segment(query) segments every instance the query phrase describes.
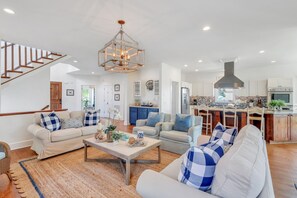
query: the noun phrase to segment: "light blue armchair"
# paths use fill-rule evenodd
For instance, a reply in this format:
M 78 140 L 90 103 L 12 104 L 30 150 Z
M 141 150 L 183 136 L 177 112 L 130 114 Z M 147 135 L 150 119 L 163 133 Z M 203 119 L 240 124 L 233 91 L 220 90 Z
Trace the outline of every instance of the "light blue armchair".
M 166 122 L 162 124 L 162 130 L 161 130 L 159 139 L 162 140 L 162 144 L 161 148 L 164 150 L 170 151 L 175 153 L 182 154 L 186 152 L 191 146 L 193 146 L 197 145 L 197 141 L 202 132 L 202 129 L 203 117 L 199 116 L 192 116 L 192 127 L 189 128 L 187 132 L 174 130 L 174 128 L 175 122 Z M 186 116 L 188 115 L 182 114 L 179 115 L 182 116 Z
M 168 122 L 171 120 L 171 116 L 170 114 L 160 113 L 160 117 L 160 122 L 156 123 L 155 126 L 149 126 L 147 125 L 148 119 L 141 119 L 136 121 L 136 125 L 133 129 L 133 133 L 136 134 L 137 134 L 138 131 L 142 131 L 144 132 L 144 136 L 153 138 L 157 139 L 159 138 L 159 134 L 161 130 L 162 124 L 164 122 Z M 159 113 L 155 112 L 150 112 L 148 116 L 149 117 L 154 115 L 159 114 Z

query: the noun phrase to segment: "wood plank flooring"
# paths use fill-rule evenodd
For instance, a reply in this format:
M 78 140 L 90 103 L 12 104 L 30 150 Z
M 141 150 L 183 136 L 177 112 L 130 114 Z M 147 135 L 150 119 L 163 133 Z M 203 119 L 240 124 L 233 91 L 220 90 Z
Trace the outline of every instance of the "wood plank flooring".
M 294 186 L 294 181 L 297 185 L 297 144 L 278 144 L 280 145 L 272 144 L 268 144 L 267 146 L 269 161 L 272 177 L 275 194 L 276 198 L 290 198 L 297 197 L 297 191 Z M 15 197 L 19 198 L 20 196 L 17 192 L 14 185 L 10 183 L 6 175 L 0 175 L 0 198 L 15 198 Z M 35 156 L 35 154 L 29 147 L 12 151 L 12 164 L 22 159 L 30 157 Z M 119 124 L 118 127 L 119 130 L 131 132 L 133 127 L 134 126 L 124 126 L 123 124 Z

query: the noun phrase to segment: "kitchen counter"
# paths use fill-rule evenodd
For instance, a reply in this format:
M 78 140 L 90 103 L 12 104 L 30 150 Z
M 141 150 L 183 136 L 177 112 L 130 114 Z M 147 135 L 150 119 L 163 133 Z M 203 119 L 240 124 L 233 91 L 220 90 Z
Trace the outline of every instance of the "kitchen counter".
M 264 110 L 264 114 L 268 114 L 281 115 L 289 115 L 289 114 L 293 115 L 297 115 L 297 111 L 284 110 L 280 111 L 274 111 L 266 109 Z M 217 107 L 211 107 L 210 106 L 209 111 L 223 111 L 223 108 Z M 246 109 L 237 109 L 237 112 L 240 113 L 247 113 L 248 109 L 249 108 L 244 108 Z M 197 109 L 198 109 L 198 107 L 194 105 L 191 105 L 191 106 L 194 110 Z

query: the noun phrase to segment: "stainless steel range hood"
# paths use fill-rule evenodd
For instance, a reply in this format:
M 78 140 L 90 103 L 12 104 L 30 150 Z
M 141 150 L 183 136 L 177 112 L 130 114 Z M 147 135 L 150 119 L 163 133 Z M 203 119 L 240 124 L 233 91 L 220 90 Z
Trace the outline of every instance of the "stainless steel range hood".
M 225 72 L 224 76 L 218 81 L 214 84 L 214 87 L 217 88 L 230 88 L 237 89 L 243 87 L 244 87 L 244 82 L 242 81 L 234 75 L 234 62 L 225 62 L 224 64 Z

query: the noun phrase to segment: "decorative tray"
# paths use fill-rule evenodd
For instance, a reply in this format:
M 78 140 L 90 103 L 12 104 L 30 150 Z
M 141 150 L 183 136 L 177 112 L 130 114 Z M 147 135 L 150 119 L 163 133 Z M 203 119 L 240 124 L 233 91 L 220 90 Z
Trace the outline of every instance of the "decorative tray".
M 146 146 L 146 142 L 144 141 L 140 141 L 136 140 L 133 144 L 129 144 L 129 142 L 127 142 L 127 145 L 130 147 L 141 147 Z
M 96 139 L 96 143 L 100 143 L 107 142 L 107 138 L 103 138 L 102 140 L 98 139 Z

